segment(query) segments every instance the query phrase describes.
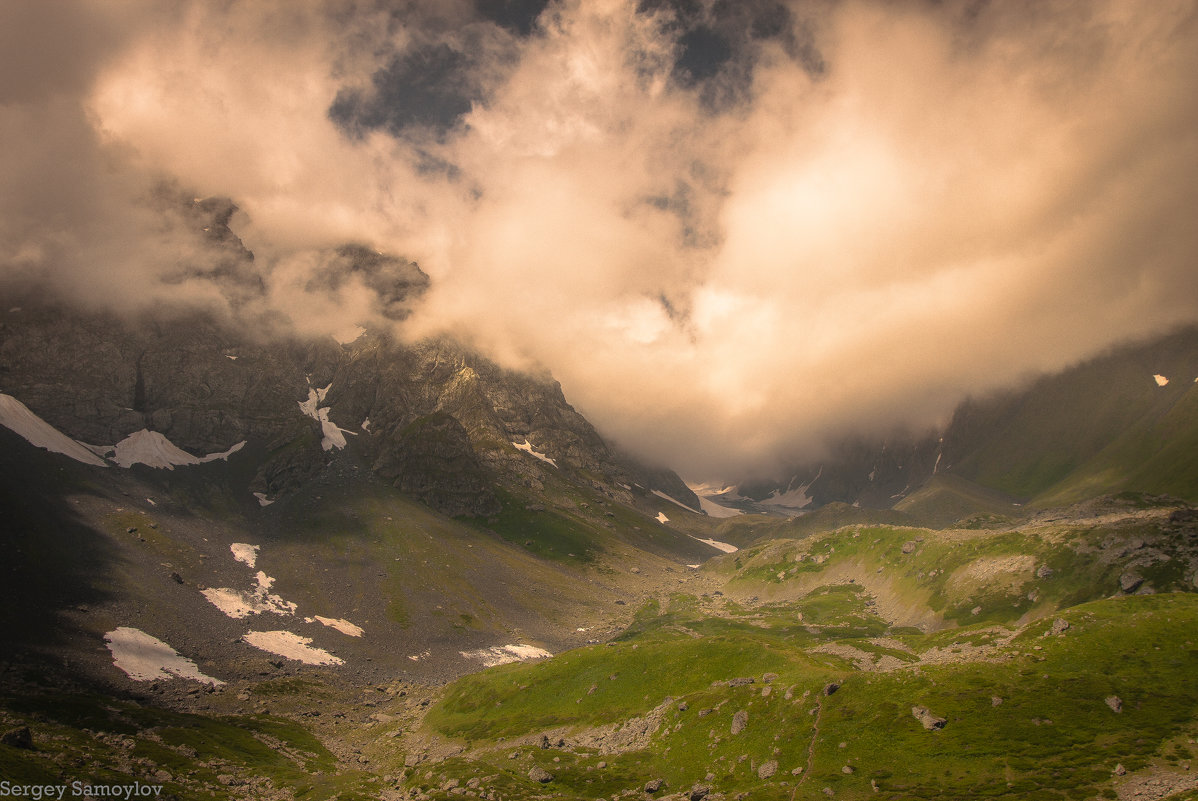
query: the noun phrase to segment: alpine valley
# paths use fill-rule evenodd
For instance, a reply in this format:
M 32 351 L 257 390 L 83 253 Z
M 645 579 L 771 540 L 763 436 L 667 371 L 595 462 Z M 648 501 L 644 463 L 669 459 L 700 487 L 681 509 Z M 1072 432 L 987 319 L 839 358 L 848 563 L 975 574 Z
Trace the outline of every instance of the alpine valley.
M 695 491 L 669 470 L 641 464 L 603 439 L 548 376 L 512 373 L 451 338 L 406 342 L 375 329 L 344 343 L 302 337 L 263 319 L 255 326 L 192 309 L 162 308 L 132 316 L 79 308 L 42 287 L 8 285 L 0 307 L 0 501 L 1 774 L 14 785 L 151 785 L 178 799 L 606 799 L 1198 798 L 1198 509 L 1198 330 L 1128 345 L 1066 371 L 960 406 L 945 429 L 880 441 L 846 441 L 818 463 L 797 456 L 783 480 Z M 429 281 L 414 263 L 345 245 L 340 269 L 387 288 L 391 318 L 402 319 Z M 217 201 L 196 213 L 227 243 L 229 276 L 248 258 Z

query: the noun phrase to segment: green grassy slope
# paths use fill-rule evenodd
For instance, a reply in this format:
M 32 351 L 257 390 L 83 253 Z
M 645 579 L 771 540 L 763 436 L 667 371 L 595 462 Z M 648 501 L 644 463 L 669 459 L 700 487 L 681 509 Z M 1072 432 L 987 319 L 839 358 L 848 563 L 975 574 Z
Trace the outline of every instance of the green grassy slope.
M 1187 329 L 1149 344 L 1127 347 L 1035 383 L 1024 390 L 960 406 L 945 436 L 945 464 L 954 474 L 1015 497 L 1036 500 L 1037 505 L 1046 506 L 1126 489 L 1150 492 L 1170 492 L 1188 500 L 1198 500 L 1197 462 L 1190 447 L 1198 438 L 1198 418 L 1193 383 L 1198 371 L 1198 330 Z M 1158 387 L 1153 374 L 1164 375 L 1170 383 Z

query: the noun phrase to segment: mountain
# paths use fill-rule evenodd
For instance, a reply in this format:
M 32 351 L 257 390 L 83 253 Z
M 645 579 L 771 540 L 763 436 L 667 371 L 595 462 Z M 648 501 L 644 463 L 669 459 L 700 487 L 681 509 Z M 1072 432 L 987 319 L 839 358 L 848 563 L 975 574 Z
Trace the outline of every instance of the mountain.
M 737 488 L 743 508 L 791 515 L 837 502 L 875 509 L 895 508 L 938 526 L 979 514 L 1019 515 L 1023 505 L 1039 508 L 1067 504 L 1106 493 L 1128 491 L 1170 494 L 1188 500 L 1198 500 L 1198 329 L 1186 328 L 1148 342 L 1125 345 L 1059 373 L 1043 376 L 1022 387 L 961 403 L 944 429 L 916 437 L 899 435 L 884 441 L 844 440 L 819 462 L 806 464 L 797 459 L 785 481 L 748 481 Z
M 1198 332 L 1189 330 L 1115 352 L 1019 389 L 962 404 L 946 430 L 881 442 L 845 441 L 825 462 L 797 467 L 784 485 L 745 485 L 717 496 L 745 513 L 720 518 L 670 470 L 640 464 L 608 445 L 550 377 L 509 371 L 449 338 L 404 342 L 384 326 L 345 342 L 301 335 L 234 302 L 226 315 L 164 306 L 135 315 L 83 310 L 41 289 L 7 287 L 0 305 L 0 772 L 10 784 L 145 786 L 177 799 L 484 799 L 649 797 L 674 799 L 1165 798 L 1195 791 L 1198 652 L 1189 638 L 1198 618 L 1198 530 L 1194 380 Z M 328 254 L 338 267 L 382 286 L 386 319 L 402 321 L 429 282 L 413 263 L 348 245 Z M 253 255 L 221 228 L 229 206 L 204 202 L 194 211 L 223 249 L 212 269 L 246 298 L 260 291 L 246 265 Z

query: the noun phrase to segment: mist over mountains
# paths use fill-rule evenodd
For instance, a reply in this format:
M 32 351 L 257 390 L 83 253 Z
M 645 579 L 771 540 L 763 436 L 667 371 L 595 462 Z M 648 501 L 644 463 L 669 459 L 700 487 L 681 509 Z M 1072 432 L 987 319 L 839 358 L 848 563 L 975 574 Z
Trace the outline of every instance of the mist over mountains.
M 15 5 L 4 10 L 5 60 L 0 116 L 6 142 L 0 203 L 0 261 L 6 280 L 43 280 L 90 305 L 127 312 L 175 301 L 345 338 L 359 325 L 386 325 L 404 340 L 450 334 L 508 368 L 547 370 L 605 435 L 645 458 L 702 480 L 784 472 L 794 453 L 818 454 L 846 438 L 944 426 L 959 402 L 1092 357 L 1118 342 L 1160 334 L 1195 318 L 1194 253 L 1194 11 L 1190 4 L 801 4 L 771 3 L 339 3 L 297 9 L 292 3 Z M 389 296 L 390 268 L 351 269 L 338 249 L 349 243 L 418 264 L 431 281 L 419 304 L 397 316 Z M 239 210 L 205 232 L 180 198 L 230 198 Z M 208 234 L 228 229 L 255 257 L 247 262 Z

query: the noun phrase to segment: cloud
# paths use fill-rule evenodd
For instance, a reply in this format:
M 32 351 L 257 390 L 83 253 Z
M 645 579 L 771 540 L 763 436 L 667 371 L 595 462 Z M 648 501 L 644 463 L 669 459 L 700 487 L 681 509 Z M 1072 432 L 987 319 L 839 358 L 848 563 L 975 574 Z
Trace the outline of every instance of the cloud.
M 0 129 L 13 145 L 0 159 L 0 257 L 5 274 L 33 273 L 124 298 L 189 297 L 290 313 L 313 331 L 334 333 L 364 322 L 400 325 L 411 336 L 450 331 L 510 365 L 549 367 L 577 407 L 620 444 L 696 477 L 735 475 L 818 450 L 840 434 L 933 425 L 962 399 L 1083 358 L 1114 343 L 1198 319 L 1198 236 L 1192 223 L 1198 204 L 1198 19 L 1188 2 L 932 4 L 589 0 L 521 3 L 260 2 L 151 7 L 82 5 L 76 19 L 28 10 L 3 58 L 32 65 L 36 48 L 57 41 L 56 69 L 0 71 Z M 227 257 L 153 190 L 164 183 L 204 196 L 228 196 L 242 209 L 228 223 L 256 255 L 231 275 Z M 416 260 L 433 281 L 414 313 L 386 293 L 398 260 L 365 267 L 338 249 L 347 243 Z

